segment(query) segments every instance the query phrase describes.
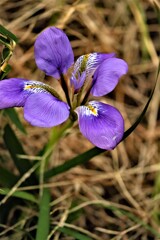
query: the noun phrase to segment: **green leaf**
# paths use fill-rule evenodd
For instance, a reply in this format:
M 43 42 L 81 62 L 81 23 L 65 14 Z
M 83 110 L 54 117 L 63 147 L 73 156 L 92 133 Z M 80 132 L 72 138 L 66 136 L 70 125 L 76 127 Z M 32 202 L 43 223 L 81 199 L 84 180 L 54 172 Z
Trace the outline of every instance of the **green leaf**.
M 10 153 L 15 164 L 21 175 L 22 175 L 28 170 L 31 168 L 31 165 L 29 161 L 25 159 L 22 160 L 17 157 L 18 154 L 25 155 L 26 155 L 25 151 L 24 151 L 22 146 L 16 136 L 14 132 L 10 126 L 8 125 L 6 125 L 4 129 L 4 136 L 3 134 L 4 141 Z
M 27 192 L 23 191 L 17 191 L 13 193 L 12 196 L 13 197 L 21 198 L 22 199 L 36 203 L 37 203 L 37 199 L 33 196 L 34 195 Z M 11 190 L 7 188 L 3 188 L 1 189 L 0 190 L 0 195 L 7 195 L 10 191 Z
M 4 37 L 5 36 L 10 39 L 16 42 L 17 43 L 18 42 L 18 38 L 12 33 L 0 24 L 0 35 L 1 33 Z
M 13 124 L 15 124 L 16 127 L 22 132 L 26 134 L 26 131 L 20 120 L 18 115 L 15 109 L 13 108 L 7 108 L 9 109 L 5 109 L 4 112 L 7 116 L 8 115 L 11 120 Z
M 37 230 L 36 235 L 36 240 L 46 240 L 48 236 L 49 232 L 50 222 L 50 193 L 48 189 L 43 189 L 43 191 L 39 206 L 40 206 L 40 210 L 39 214 Z
M 0 167 L 0 185 L 6 187 L 10 187 L 14 185 L 17 181 L 18 179 L 18 177 L 14 175 L 14 174 L 10 172 L 6 169 L 2 167 Z
M 56 167 L 49 170 L 44 173 L 44 178 L 47 179 L 54 176 L 67 171 L 72 168 L 78 165 L 87 163 L 91 158 L 97 155 L 107 150 L 104 150 L 97 147 L 95 147 L 81 154 L 66 162 Z
M 4 79 L 8 74 L 11 70 L 11 67 L 8 63 L 7 65 L 3 71 L 1 72 L 0 76 L 0 80 Z
M 25 155 L 27 156 L 24 150 L 23 149 L 22 145 L 20 143 L 11 127 L 8 125 L 6 125 L 4 129 L 4 133 L 3 137 L 5 144 L 7 148 L 10 153 L 10 154 L 15 165 L 19 171 L 20 175 L 22 175 L 28 171 L 32 166 L 31 162 L 29 160 L 25 159 L 22 159 L 24 160 L 18 158 L 18 155 Z M 27 183 L 32 185 L 37 184 L 37 179 L 35 175 L 36 174 L 32 174 L 29 179 L 26 180 Z
M 5 46 L 2 53 L 3 59 L 4 61 L 11 53 L 10 49 L 6 47 Z
M 4 45 L 8 48 L 10 43 L 10 42 L 7 38 L 0 36 L 0 43 Z
M 58 228 L 58 232 L 59 231 L 68 235 L 69 236 L 71 236 L 75 238 L 73 239 L 80 240 L 91 240 L 93 239 L 75 230 L 71 229 L 67 227 L 60 227 L 62 228 Z

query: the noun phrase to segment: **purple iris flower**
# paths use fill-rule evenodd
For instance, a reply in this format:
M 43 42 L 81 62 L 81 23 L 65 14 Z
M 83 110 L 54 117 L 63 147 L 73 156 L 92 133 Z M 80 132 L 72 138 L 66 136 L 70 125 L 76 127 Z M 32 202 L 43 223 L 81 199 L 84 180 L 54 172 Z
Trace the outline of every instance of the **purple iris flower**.
M 127 73 L 128 69 L 127 63 L 123 60 L 116 57 L 114 53 L 109 54 L 99 53 L 92 53 L 80 56 L 74 64 L 74 55 L 68 38 L 62 30 L 54 27 L 49 27 L 39 34 L 35 42 L 35 60 L 38 67 L 48 75 L 58 80 L 65 94 L 65 100 L 50 86 L 41 82 L 35 81 L 30 81 L 26 79 L 16 78 L 5 79 L 0 82 L 0 109 L 15 107 L 24 107 L 24 118 L 32 125 L 40 127 L 52 127 L 60 124 L 64 122 L 69 118 L 73 121 L 78 120 L 81 133 L 90 141 L 95 145 L 100 148 L 109 150 L 114 148 L 122 139 L 124 132 L 124 121 L 122 116 L 117 109 L 107 104 L 94 100 L 87 101 L 90 97 L 100 97 L 105 95 L 112 91 L 116 86 L 121 76 Z

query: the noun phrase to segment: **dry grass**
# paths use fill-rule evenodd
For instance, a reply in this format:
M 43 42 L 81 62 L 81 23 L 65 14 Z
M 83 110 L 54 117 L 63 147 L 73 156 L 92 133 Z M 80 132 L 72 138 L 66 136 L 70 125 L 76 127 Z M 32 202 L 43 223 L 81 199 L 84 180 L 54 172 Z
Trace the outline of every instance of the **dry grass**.
M 160 51 L 160 29 L 153 3 L 159 5 L 159 1 L 142 1 L 130 0 L 110 1 L 100 0 L 66 1 L 44 0 L 40 1 L 26 0 L 22 1 L 0 0 L 0 23 L 17 35 L 19 39 L 19 43 L 10 62 L 12 70 L 8 77 L 21 77 L 30 79 L 43 80 L 42 73 L 37 69 L 34 61 L 33 46 L 37 34 L 47 26 L 54 25 L 63 29 L 69 37 L 76 57 L 89 52 L 116 52 L 118 57 L 125 59 L 129 65 L 129 72 L 121 81 L 113 94 L 103 100 L 111 103 L 119 108 L 125 119 L 126 130 L 132 124 L 141 111 L 154 84 L 158 62 L 158 55 Z M 79 166 L 66 173 L 53 178 L 47 186 L 51 189 L 53 198 L 52 207 L 52 225 L 67 226 L 65 221 L 70 212 L 70 206 L 75 201 L 82 214 L 70 227 L 79 229 L 83 232 L 88 231 L 87 235 L 94 239 L 112 239 L 116 240 L 139 239 L 158 239 L 139 222 L 122 213 L 118 209 L 126 210 L 135 215 L 160 233 L 159 220 L 159 192 L 160 187 L 158 181 L 160 170 L 159 158 L 160 154 L 160 80 L 146 116 L 134 133 L 123 142 L 113 151 L 94 158 L 85 166 Z M 90 143 L 82 137 L 75 127 L 57 146 L 51 165 L 55 166 L 92 147 Z M 28 131 L 27 138 L 18 132 L 19 137 L 23 142 L 29 154 L 34 156 L 48 139 L 48 130 L 31 127 L 25 123 Z M 57 232 L 53 232 L 54 239 L 74 239 L 69 237 L 64 237 Z M 31 213 L 28 208 L 21 209 L 26 216 L 26 222 Z M 7 160 L 7 154 L 2 142 L 0 143 Z M 25 225 L 26 231 L 30 231 Z M 37 214 L 32 211 L 32 215 Z

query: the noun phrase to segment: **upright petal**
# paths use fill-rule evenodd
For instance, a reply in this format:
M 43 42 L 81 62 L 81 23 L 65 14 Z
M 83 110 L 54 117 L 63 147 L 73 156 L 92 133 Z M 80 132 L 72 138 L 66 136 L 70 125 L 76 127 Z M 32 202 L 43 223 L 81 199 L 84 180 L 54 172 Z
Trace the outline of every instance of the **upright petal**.
M 103 62 L 96 70 L 93 77 L 93 86 L 91 90 L 91 94 L 94 96 L 102 96 L 109 93 L 110 92 L 116 87 L 121 76 L 127 73 L 128 69 L 128 65 L 127 64 L 124 60 L 116 58 L 111 58 L 104 61 Z
M 84 82 L 86 80 L 90 79 L 92 76 L 97 67 L 105 60 L 111 58 L 115 56 L 115 54 L 113 53 L 108 54 L 102 53 L 92 53 L 84 55 L 83 55 L 79 57 L 75 63 L 73 73 L 71 79 L 71 83 L 74 85 L 75 89 L 76 90 L 77 90 L 81 87 Z M 80 82 L 82 83 L 80 87 L 79 81 Z M 85 79 L 84 78 L 84 72 L 85 74 Z M 83 80 L 83 82 L 81 81 L 79 80 Z
M 57 79 L 61 78 L 60 77 L 60 74 L 65 73 L 67 72 L 68 68 L 72 65 L 74 61 L 74 57 L 72 49 L 69 41 L 68 38 L 65 33 L 61 30 L 57 28 L 53 27 L 50 27 L 46 29 L 41 33 L 40 33 L 35 42 L 34 49 L 35 47 L 35 60 L 37 65 L 40 69 L 46 73 L 46 75 L 52 76 Z
M 50 94 L 45 92 L 40 92 L 42 93 L 33 94 L 28 97 L 25 104 L 24 109 L 24 117 L 31 125 L 41 127 L 52 127 L 60 124 L 64 122 L 69 116 L 69 107 L 66 103 L 59 100 Z
M 115 148 L 116 146 L 121 140 L 123 136 L 124 132 L 124 121 L 122 116 L 119 111 L 115 108 L 107 104 L 102 103 L 95 101 L 90 101 L 87 106 L 81 106 L 75 109 L 76 113 L 77 111 L 78 117 L 79 125 L 81 133 L 91 142 L 96 146 L 103 149 L 109 150 Z
M 75 87 L 74 88 L 75 92 L 80 89 L 83 85 L 86 78 L 86 72 L 85 71 L 80 75 L 78 72 L 77 79 L 73 73 L 72 74 L 70 81 L 71 81 L 71 85 Z
M 76 72 L 83 73 L 81 72 L 85 71 L 89 74 L 90 74 L 105 60 L 110 58 L 115 57 L 115 53 L 106 54 L 104 53 L 98 53 L 94 52 L 96 53 L 91 53 L 84 55 L 80 56 L 76 61 L 74 67 L 74 72 Z

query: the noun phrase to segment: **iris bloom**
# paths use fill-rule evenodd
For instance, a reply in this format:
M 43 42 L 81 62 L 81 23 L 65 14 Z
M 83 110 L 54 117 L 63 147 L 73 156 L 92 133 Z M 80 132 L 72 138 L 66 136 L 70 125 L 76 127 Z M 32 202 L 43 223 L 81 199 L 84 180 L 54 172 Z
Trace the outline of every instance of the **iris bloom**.
M 74 64 L 74 55 L 69 41 L 65 33 L 60 29 L 53 27 L 49 27 L 40 34 L 37 38 L 34 45 L 35 53 L 35 60 L 38 67 L 48 75 L 58 80 L 65 94 L 65 98 L 60 96 L 51 86 L 38 81 L 30 81 L 26 79 L 18 78 L 13 78 L 2 80 L 0 83 L 0 109 L 15 107 L 24 107 L 24 117 L 31 125 L 41 127 L 52 127 L 60 124 L 64 122 L 69 118 L 73 121 L 78 120 L 80 130 L 83 135 L 96 146 L 103 149 L 113 149 L 122 139 L 124 132 L 124 121 L 122 116 L 117 109 L 107 104 L 94 100 L 87 100 L 96 97 L 100 97 L 105 95 L 112 91 L 116 86 L 121 76 L 127 73 L 128 67 L 125 61 L 116 57 L 114 53 L 109 54 L 99 53 L 91 53 L 86 55 L 80 56 Z

